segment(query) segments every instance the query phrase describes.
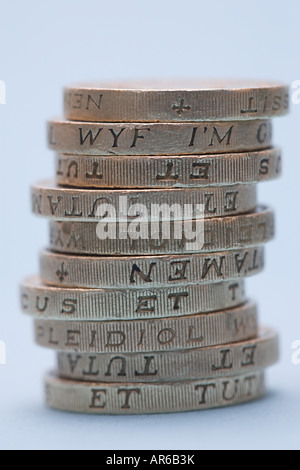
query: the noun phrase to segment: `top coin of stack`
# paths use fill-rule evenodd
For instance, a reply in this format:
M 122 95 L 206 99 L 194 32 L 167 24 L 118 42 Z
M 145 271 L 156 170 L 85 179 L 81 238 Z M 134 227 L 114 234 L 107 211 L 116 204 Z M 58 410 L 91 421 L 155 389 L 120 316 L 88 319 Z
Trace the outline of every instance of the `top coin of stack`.
M 232 80 L 228 82 L 217 80 L 188 80 L 170 83 L 160 80 L 155 82 L 113 84 L 92 86 L 87 85 L 69 87 L 65 89 L 65 118 L 76 121 L 107 122 L 165 122 L 228 121 L 270 118 L 284 115 L 288 112 L 289 104 L 289 88 L 281 83 L 268 82 Z
M 257 205 L 256 183 L 275 179 L 281 174 L 281 151 L 272 146 L 272 117 L 286 115 L 289 105 L 289 89 L 281 84 L 252 82 L 186 82 L 169 86 L 160 81 L 156 84 L 114 84 L 99 86 L 74 86 L 65 89 L 65 120 L 52 120 L 48 126 L 48 141 L 50 148 L 56 151 L 56 183 L 45 182 L 32 187 L 33 213 L 50 218 L 50 250 L 41 253 L 40 278 L 29 278 L 22 285 L 22 309 L 35 319 L 35 336 L 38 344 L 58 351 L 58 371 L 46 378 L 46 395 L 49 406 L 63 410 L 92 413 L 145 413 L 196 410 L 245 402 L 264 395 L 264 370 L 278 360 L 278 340 L 275 331 L 259 328 L 255 303 L 247 302 L 243 278 L 260 273 L 264 266 L 264 244 L 274 237 L 274 214 L 270 209 Z M 97 228 L 106 215 L 97 211 L 102 204 L 111 204 L 119 215 L 106 226 L 118 225 L 118 232 L 108 230 L 102 239 Z M 204 217 L 201 245 L 187 243 L 188 224 Z M 167 213 L 173 228 L 165 235 L 157 222 L 166 222 L 160 211 L 151 219 L 153 205 L 169 207 Z M 182 207 L 191 206 L 194 210 L 176 212 L 175 205 Z M 124 229 L 124 218 L 135 230 Z M 132 211 L 123 203 L 124 196 L 130 202 Z

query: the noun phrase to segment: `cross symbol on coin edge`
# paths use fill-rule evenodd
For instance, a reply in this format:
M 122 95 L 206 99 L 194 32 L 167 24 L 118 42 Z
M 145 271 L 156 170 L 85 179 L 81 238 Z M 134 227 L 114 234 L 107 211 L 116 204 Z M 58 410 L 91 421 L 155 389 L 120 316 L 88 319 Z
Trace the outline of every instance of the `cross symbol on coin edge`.
M 184 111 L 188 111 L 191 110 L 191 106 L 188 105 L 184 106 L 185 99 L 181 99 L 180 102 L 180 104 L 174 104 L 172 108 L 180 117 L 182 116 Z
M 64 262 L 62 262 L 61 267 L 61 268 L 56 271 L 56 274 L 60 281 L 63 282 L 63 280 L 67 277 L 69 273 L 66 271 Z

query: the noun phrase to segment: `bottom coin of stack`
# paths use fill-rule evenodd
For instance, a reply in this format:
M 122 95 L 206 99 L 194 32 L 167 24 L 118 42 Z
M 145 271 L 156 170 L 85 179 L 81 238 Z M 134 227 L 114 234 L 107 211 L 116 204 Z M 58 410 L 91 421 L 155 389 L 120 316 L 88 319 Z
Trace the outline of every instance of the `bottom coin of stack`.
M 262 397 L 265 392 L 264 372 L 256 371 L 250 375 L 244 374 L 227 378 L 219 378 L 208 381 L 191 380 L 180 382 L 153 383 L 149 384 L 140 383 L 123 385 L 118 383 L 113 384 L 80 382 L 61 379 L 50 374 L 46 379 L 46 390 L 47 404 L 54 408 L 66 411 L 89 413 L 110 414 L 137 414 L 162 413 L 197 410 L 232 405 L 250 401 Z

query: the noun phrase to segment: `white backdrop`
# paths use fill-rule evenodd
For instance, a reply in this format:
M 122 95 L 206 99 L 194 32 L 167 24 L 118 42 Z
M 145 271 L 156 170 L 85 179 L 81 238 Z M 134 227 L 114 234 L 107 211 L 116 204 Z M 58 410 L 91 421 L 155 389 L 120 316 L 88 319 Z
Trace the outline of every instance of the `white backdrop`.
M 7 105 L 0 105 L 1 193 L 1 308 L 0 339 L 7 344 L 7 366 L 0 366 L 0 447 L 7 449 L 68 448 L 131 449 L 300 448 L 300 366 L 292 365 L 292 343 L 300 338 L 299 294 L 300 284 L 299 228 L 299 196 L 300 182 L 299 131 L 300 105 L 293 105 L 291 116 L 276 120 L 274 141 L 284 148 L 284 179 L 260 186 L 260 200 L 275 207 L 277 211 L 277 240 L 268 246 L 267 268 L 264 274 L 248 282 L 248 291 L 259 301 L 262 323 L 277 327 L 281 334 L 282 361 L 269 372 L 269 396 L 260 402 L 231 409 L 177 415 L 138 417 L 90 417 L 67 414 L 47 410 L 43 403 L 42 377 L 44 372 L 54 365 L 54 354 L 34 346 L 31 321 L 19 312 L 18 282 L 25 276 L 38 272 L 38 250 L 47 243 L 46 221 L 36 219 L 30 214 L 29 183 L 54 174 L 54 156 L 46 147 L 45 121 L 62 112 L 62 85 L 79 81 L 155 77 L 229 77 L 278 79 L 290 83 L 300 78 L 299 58 L 300 36 L 300 3 L 296 0 L 233 1 L 171 0 L 145 2 L 115 0 L 104 2 L 100 0 L 53 0 L 49 2 L 12 0 L 1 4 L 0 51 L 0 79 L 5 81 L 7 88 Z

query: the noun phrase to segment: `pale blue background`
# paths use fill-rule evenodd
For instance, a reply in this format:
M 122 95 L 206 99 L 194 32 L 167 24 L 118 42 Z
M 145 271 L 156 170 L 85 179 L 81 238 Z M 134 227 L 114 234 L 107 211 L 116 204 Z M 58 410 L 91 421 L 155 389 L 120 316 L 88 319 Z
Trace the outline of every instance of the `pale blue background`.
M 42 375 L 54 362 L 53 353 L 34 346 L 31 321 L 20 313 L 17 284 L 24 277 L 38 270 L 38 250 L 47 243 L 46 223 L 30 215 L 29 192 L 30 183 L 53 174 L 54 155 L 46 149 L 45 120 L 62 112 L 62 85 L 84 80 L 148 77 L 231 77 L 279 79 L 290 83 L 300 78 L 300 2 L 296 0 L 223 1 L 177 0 L 128 1 L 70 0 L 32 1 L 2 0 L 0 11 L 0 79 L 7 82 L 7 106 L 0 106 L 1 192 L 0 204 L 1 212 L 1 311 L 0 338 L 7 342 L 8 365 L 0 368 L 0 447 L 6 449 L 57 448 L 144 449 L 277 448 L 300 448 L 300 368 L 291 364 L 291 343 L 300 338 L 299 296 L 300 291 L 299 220 L 300 160 L 299 144 L 300 128 L 300 106 L 293 105 L 290 117 L 276 120 L 274 140 L 283 147 L 285 172 L 283 180 L 261 186 L 260 200 L 271 204 L 277 209 L 278 231 L 277 239 L 268 248 L 268 264 L 266 273 L 248 282 L 249 292 L 259 300 L 262 323 L 273 325 L 281 332 L 282 360 L 269 374 L 269 398 L 259 403 L 230 409 L 179 415 L 140 417 L 89 417 L 64 414 L 48 410 L 43 406 Z

